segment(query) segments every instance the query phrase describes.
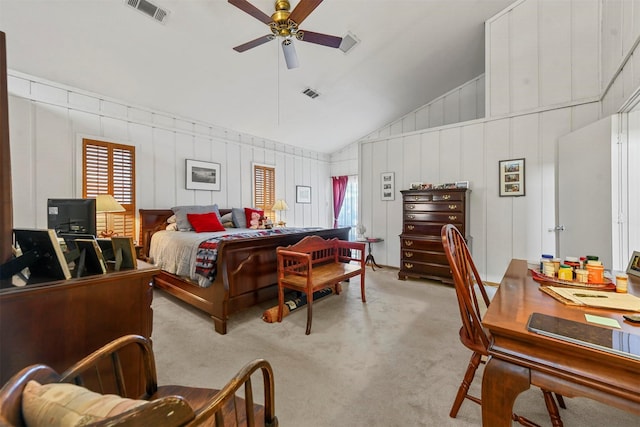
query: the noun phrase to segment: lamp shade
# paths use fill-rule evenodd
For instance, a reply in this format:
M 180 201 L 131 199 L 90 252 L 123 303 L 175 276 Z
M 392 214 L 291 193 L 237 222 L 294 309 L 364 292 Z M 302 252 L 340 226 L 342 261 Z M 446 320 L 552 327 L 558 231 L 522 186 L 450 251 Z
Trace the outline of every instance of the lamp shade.
M 124 212 L 126 209 L 120 204 L 116 200 L 112 195 L 108 194 L 101 194 L 96 197 L 96 213 L 120 212 Z
M 275 203 L 272 208 L 273 211 L 281 211 L 288 210 L 288 206 L 286 202 L 282 199 L 278 199 Z

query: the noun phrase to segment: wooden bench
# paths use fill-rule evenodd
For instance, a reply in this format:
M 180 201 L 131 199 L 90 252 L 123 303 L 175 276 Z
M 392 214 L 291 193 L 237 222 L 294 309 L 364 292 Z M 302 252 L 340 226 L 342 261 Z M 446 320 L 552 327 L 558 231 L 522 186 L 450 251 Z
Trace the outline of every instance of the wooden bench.
M 296 244 L 286 247 L 277 247 L 278 275 L 278 322 L 282 321 L 284 301 L 284 289 L 286 288 L 306 293 L 307 300 L 307 318 L 306 335 L 310 334 L 312 319 L 313 292 L 329 287 L 334 287 L 336 295 L 340 293 L 339 283 L 357 275 L 361 275 L 361 300 L 366 303 L 365 290 L 365 244 L 360 242 L 351 242 L 334 239 L 326 240 L 316 236 L 308 236 Z

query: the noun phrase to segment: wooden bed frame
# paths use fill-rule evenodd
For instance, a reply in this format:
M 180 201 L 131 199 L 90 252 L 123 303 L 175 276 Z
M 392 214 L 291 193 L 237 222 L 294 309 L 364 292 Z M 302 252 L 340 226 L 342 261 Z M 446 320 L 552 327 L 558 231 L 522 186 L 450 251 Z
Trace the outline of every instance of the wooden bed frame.
M 216 278 L 209 287 L 203 288 L 188 279 L 163 271 L 154 277 L 154 286 L 163 290 L 189 304 L 208 313 L 213 319 L 216 332 L 223 334 L 227 334 L 227 322 L 230 315 L 263 301 L 277 298 L 277 263 L 276 248 L 280 246 L 288 246 L 296 243 L 308 235 L 317 235 L 323 238 L 337 238 L 341 240 L 349 240 L 349 227 L 334 229 L 324 229 L 311 232 L 293 233 L 255 238 L 224 240 L 219 243 L 218 249 Z M 140 243 L 143 256 L 148 256 L 150 247 L 151 237 L 156 231 L 164 230 L 167 224 L 166 220 L 174 213 L 169 209 L 140 209 Z M 220 209 L 221 216 L 228 213 L 231 209 Z

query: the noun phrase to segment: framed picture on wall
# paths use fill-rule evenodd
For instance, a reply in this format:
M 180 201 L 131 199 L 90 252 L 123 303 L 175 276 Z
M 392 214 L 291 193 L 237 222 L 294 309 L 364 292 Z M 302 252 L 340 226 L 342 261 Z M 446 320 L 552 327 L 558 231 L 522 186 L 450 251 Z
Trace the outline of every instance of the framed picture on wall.
M 308 204 L 311 203 L 311 187 L 309 186 L 296 186 L 296 203 Z
M 221 169 L 220 164 L 216 163 L 200 161 L 196 160 L 186 159 L 186 189 L 204 190 L 217 191 L 221 191 Z
M 499 181 L 500 185 L 499 192 L 499 197 L 520 196 L 525 196 L 525 158 L 518 159 L 504 160 L 499 161 Z
M 394 200 L 395 189 L 394 176 L 394 172 L 385 172 L 381 174 L 381 200 L 386 201 L 390 200 Z

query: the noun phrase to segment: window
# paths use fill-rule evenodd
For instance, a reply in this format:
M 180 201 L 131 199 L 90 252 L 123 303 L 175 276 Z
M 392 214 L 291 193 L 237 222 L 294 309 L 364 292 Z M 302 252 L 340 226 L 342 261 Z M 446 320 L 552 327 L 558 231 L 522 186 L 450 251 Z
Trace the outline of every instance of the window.
M 275 168 L 263 165 L 254 164 L 254 207 L 263 210 L 265 216 L 276 222 L 275 213 L 272 208 L 275 203 Z
M 342 207 L 338 216 L 338 227 L 351 227 L 349 235 L 349 240 L 355 240 L 356 236 L 355 228 L 358 221 L 358 175 L 351 175 L 348 180 L 346 191 Z
M 94 198 L 101 194 L 111 194 L 125 208 L 125 212 L 120 213 L 102 214 L 97 214 L 97 230 L 112 230 L 120 236 L 134 237 L 135 231 L 135 147 L 127 145 L 106 142 L 87 139 L 83 139 L 83 198 Z

